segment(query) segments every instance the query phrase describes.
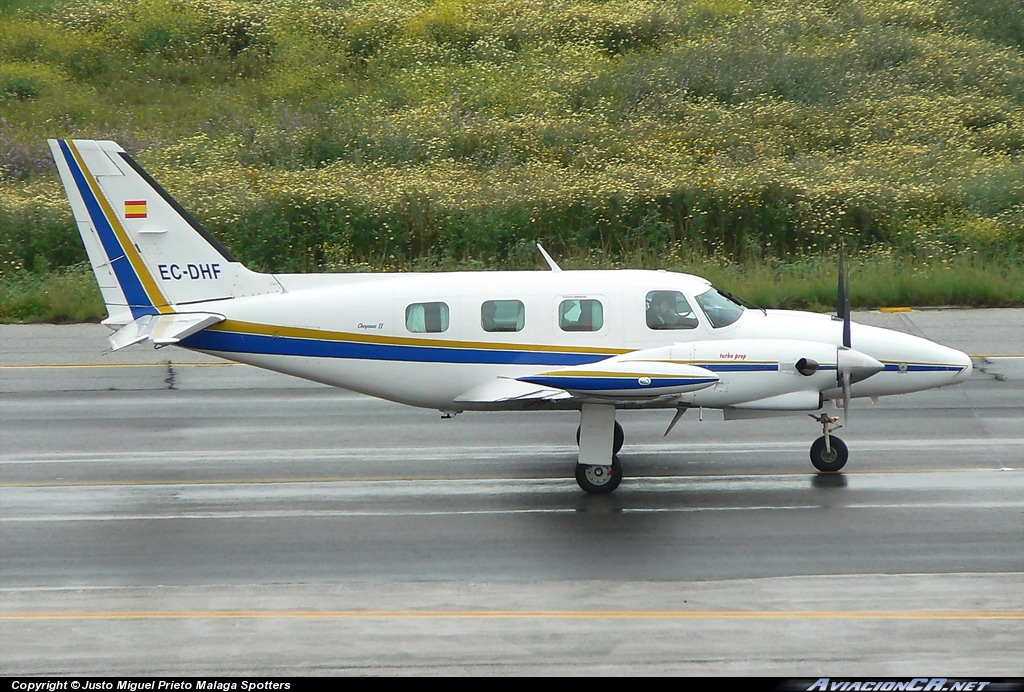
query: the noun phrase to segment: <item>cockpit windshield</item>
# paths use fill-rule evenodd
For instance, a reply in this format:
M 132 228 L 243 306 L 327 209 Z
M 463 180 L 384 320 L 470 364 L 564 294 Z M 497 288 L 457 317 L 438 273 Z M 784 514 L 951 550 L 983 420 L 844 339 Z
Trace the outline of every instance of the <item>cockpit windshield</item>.
M 719 291 L 711 287 L 708 291 L 696 296 L 696 300 L 714 328 L 718 328 L 730 325 L 737 321 L 742 315 L 745 309 L 731 294 Z

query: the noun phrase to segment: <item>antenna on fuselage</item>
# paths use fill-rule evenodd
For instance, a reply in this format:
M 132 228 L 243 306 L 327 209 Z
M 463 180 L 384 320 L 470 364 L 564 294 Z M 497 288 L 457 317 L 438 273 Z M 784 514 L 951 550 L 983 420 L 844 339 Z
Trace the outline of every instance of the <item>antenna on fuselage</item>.
M 552 271 L 558 272 L 562 271 L 558 265 L 553 259 L 538 241 L 537 247 Z

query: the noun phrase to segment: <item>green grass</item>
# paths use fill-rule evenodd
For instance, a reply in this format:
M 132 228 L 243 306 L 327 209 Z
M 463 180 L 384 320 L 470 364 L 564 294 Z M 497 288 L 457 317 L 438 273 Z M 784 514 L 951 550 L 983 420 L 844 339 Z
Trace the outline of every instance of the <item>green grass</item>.
M 889 257 L 853 258 L 849 265 L 852 304 L 855 309 L 902 306 L 919 307 L 950 306 L 994 307 L 1024 305 L 1024 268 L 1018 264 L 994 268 L 992 264 L 963 256 L 952 261 L 923 264 Z M 563 268 L 660 268 L 696 274 L 760 307 L 835 312 L 838 266 L 833 257 L 821 257 L 789 263 L 776 261 L 724 262 L 720 259 L 636 256 L 629 261 L 604 257 L 598 252 L 557 259 Z M 54 323 L 98 321 L 107 315 L 90 269 L 81 264 L 63 271 L 38 274 L 19 272 L 0 277 L 0 323 Z M 438 265 L 420 261 L 406 270 L 449 271 L 484 269 L 480 263 L 444 262 Z M 363 264 L 342 268 L 361 272 L 395 268 Z M 545 269 L 535 250 L 535 257 L 517 268 Z
M 30 274 L 46 274 L 86 259 L 45 143 L 46 137 L 114 138 L 131 153 L 208 228 L 255 270 L 291 271 L 535 266 L 537 241 L 569 262 L 654 266 L 668 256 L 708 257 L 728 268 L 796 274 L 843 244 L 860 258 L 892 261 L 891 278 L 879 277 L 878 302 L 1005 304 L 1015 291 L 991 286 L 991 277 L 1015 276 L 1024 261 L 1024 20 L 1017 0 L 549 0 L 368 0 L 360 2 L 195 0 L 9 1 L 0 5 L 0 255 Z M 817 301 L 788 287 L 764 292 L 771 301 Z
M 40 274 L 20 272 L 12 276 L 0 276 L 0 321 L 7 323 L 69 323 L 97 321 L 107 316 L 101 296 L 91 269 L 81 264 L 62 271 Z
M 1024 304 L 1024 268 L 1017 264 L 999 267 L 964 256 L 947 262 L 921 263 L 885 257 L 855 260 L 849 266 L 851 301 L 855 309 L 904 306 L 915 307 L 961 306 L 978 307 L 1016 306 Z M 790 263 L 769 263 L 693 268 L 694 273 L 702 274 L 728 290 L 760 306 L 829 312 L 835 310 L 838 272 L 835 259 L 819 259 Z

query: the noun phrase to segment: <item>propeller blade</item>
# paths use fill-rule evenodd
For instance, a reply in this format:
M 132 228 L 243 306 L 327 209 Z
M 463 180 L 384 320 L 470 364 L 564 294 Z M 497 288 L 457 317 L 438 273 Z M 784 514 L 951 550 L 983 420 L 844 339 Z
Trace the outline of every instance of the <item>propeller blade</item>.
M 839 270 L 839 274 L 837 292 L 837 317 L 843 320 L 842 345 L 848 348 L 851 348 L 851 324 L 849 286 L 848 276 L 845 265 L 845 244 L 841 243 L 840 247 Z
M 845 317 L 845 307 L 846 301 L 845 288 L 845 254 L 844 245 L 842 242 L 840 246 L 839 265 L 839 271 L 837 291 L 836 316 L 841 319 Z
M 843 409 L 844 424 L 848 422 L 850 418 L 851 388 L 851 376 L 845 372 L 841 376 L 842 381 Z

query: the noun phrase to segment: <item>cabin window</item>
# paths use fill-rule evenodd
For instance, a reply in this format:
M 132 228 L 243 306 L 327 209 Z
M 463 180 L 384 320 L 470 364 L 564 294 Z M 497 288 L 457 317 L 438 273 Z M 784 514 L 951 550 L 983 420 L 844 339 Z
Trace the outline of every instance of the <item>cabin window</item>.
M 698 321 L 693 312 L 688 302 L 681 292 L 674 291 L 650 291 L 646 297 L 646 316 L 647 326 L 651 329 L 665 330 L 692 329 L 698 325 Z
M 697 296 L 696 300 L 708 318 L 713 327 L 718 328 L 730 325 L 737 321 L 745 309 L 733 299 L 713 288 Z
M 447 304 L 442 302 L 430 302 L 409 305 L 406 309 L 406 324 L 408 331 L 416 333 L 437 333 L 446 331 L 449 326 L 449 308 Z
M 588 332 L 599 331 L 603 326 L 603 307 L 600 301 L 591 299 L 572 299 L 562 301 L 559 308 L 559 327 L 565 331 L 583 331 Z
M 525 316 L 524 304 L 518 300 L 490 300 L 484 302 L 481 307 L 481 328 L 487 332 L 517 332 L 522 330 L 524 326 Z

